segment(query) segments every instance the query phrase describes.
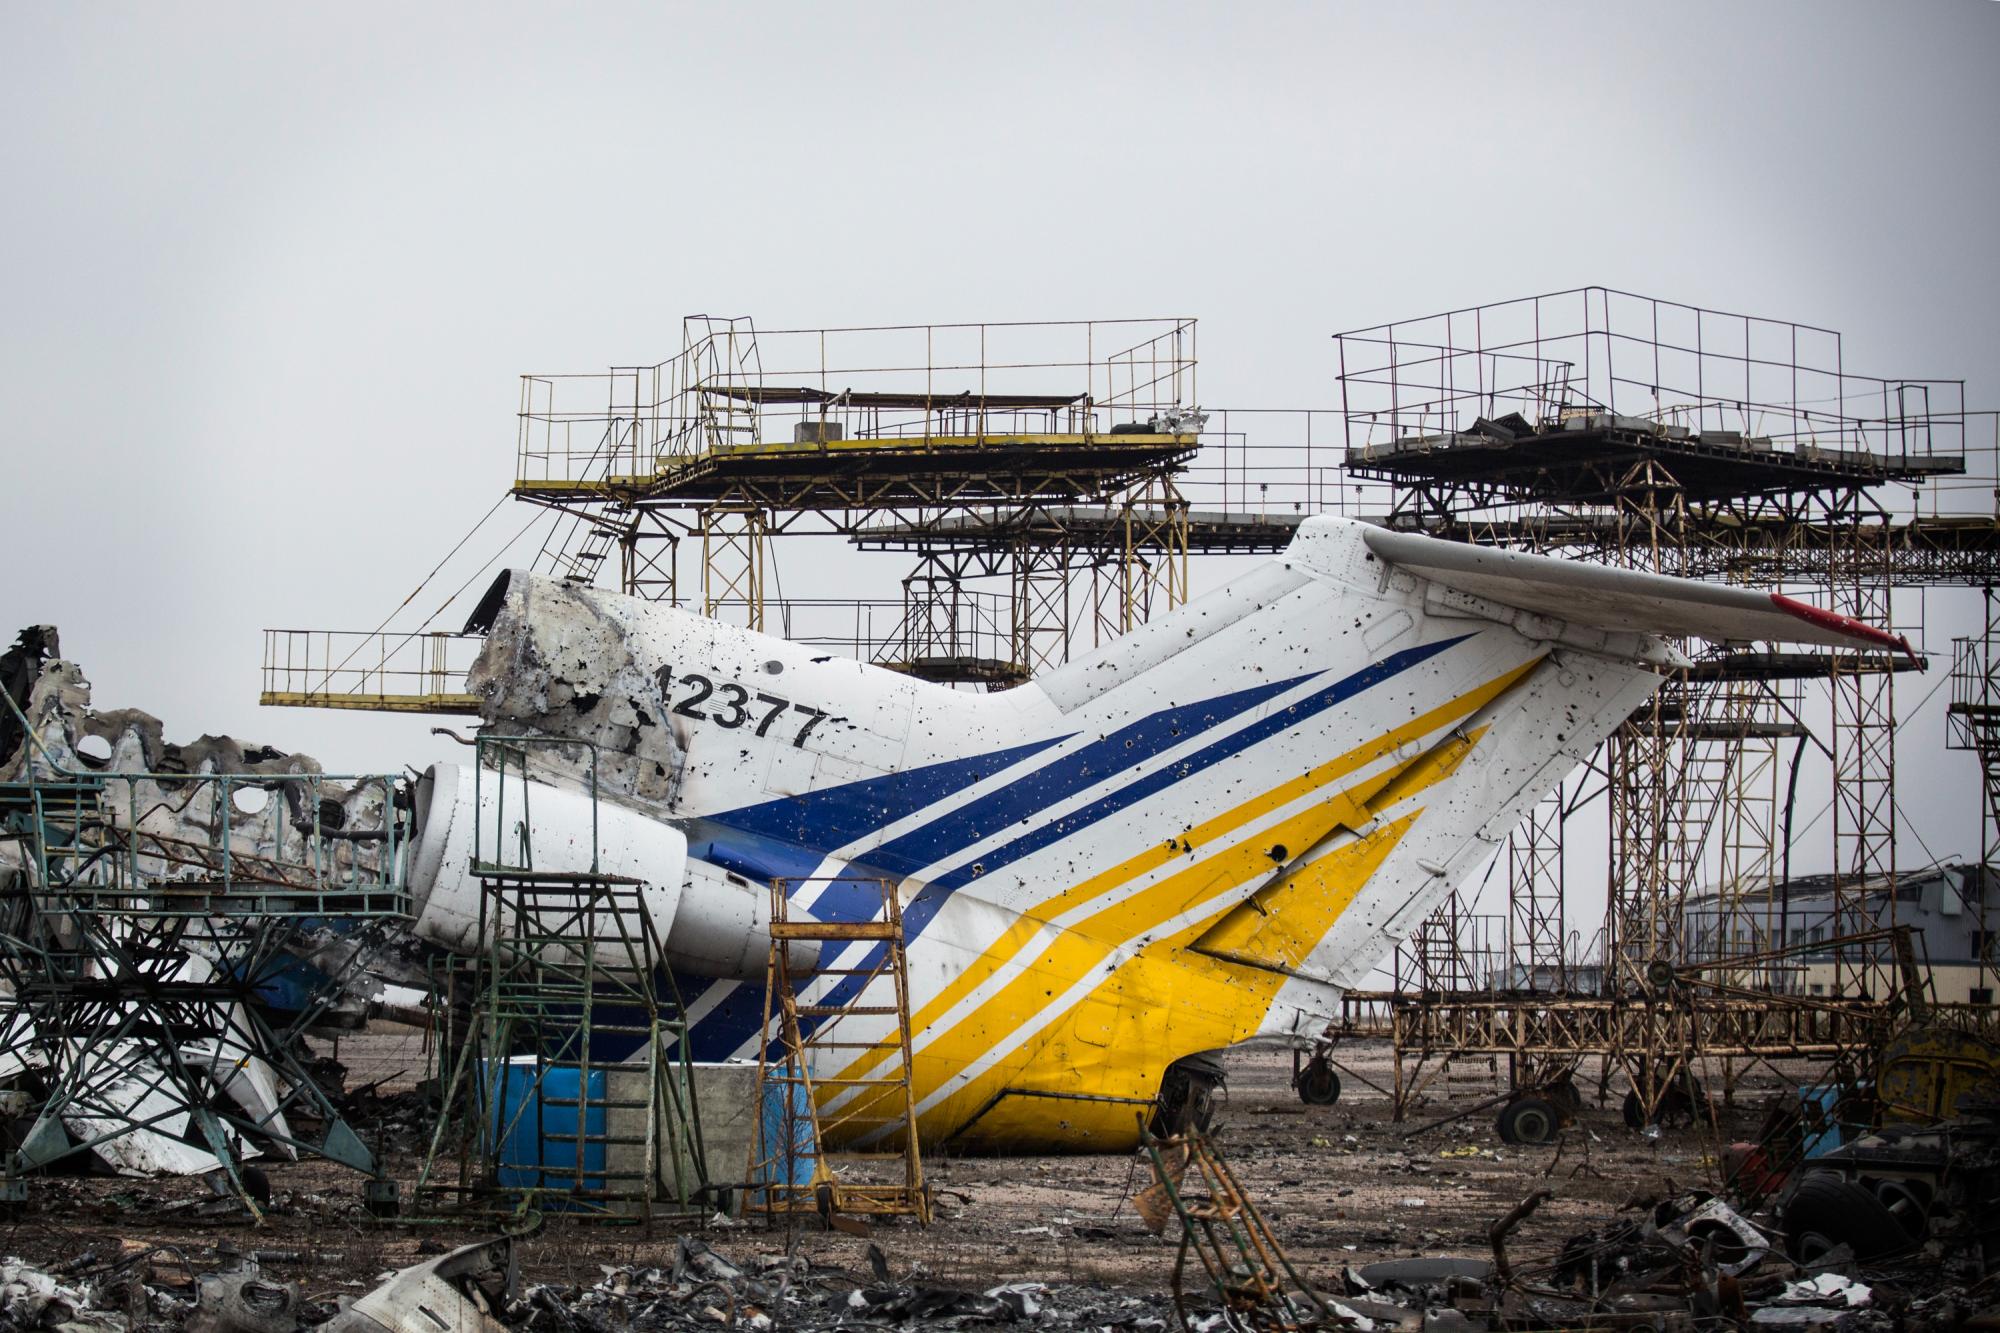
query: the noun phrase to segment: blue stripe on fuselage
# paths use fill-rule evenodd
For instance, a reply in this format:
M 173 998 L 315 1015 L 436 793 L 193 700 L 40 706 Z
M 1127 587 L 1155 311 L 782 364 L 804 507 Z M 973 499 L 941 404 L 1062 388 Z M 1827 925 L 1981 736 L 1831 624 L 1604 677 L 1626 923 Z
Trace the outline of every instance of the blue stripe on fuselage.
M 846 862 L 847 873 L 895 880 L 960 851 L 1112 775 L 1234 718 L 1317 674 L 1308 674 L 1153 713 L 1053 761 L 878 848 L 860 852 Z M 938 783 L 894 783 L 878 778 L 706 817 L 690 827 L 691 854 L 702 854 L 691 842 L 701 831 L 723 829 L 711 842 L 740 873 L 821 863 L 827 854 L 971 784 L 964 780 L 940 790 Z M 749 984 L 695 1024 L 691 1038 L 699 1059 L 725 1058 L 754 1036 L 761 1020 L 761 1005 L 745 1003 Z M 810 909 L 816 918 L 835 921 L 866 921 L 881 912 L 880 894 L 868 884 L 836 881 L 828 884 Z M 984 775 L 1071 737 L 1064 736 L 981 757 L 888 776 L 910 778 L 937 770 L 952 778 L 984 763 Z M 897 809 L 891 798 L 928 797 Z
M 905 940 L 917 938 L 954 892 L 974 878 L 1039 851 L 1154 794 L 1401 673 L 1470 636 L 1459 637 L 1398 652 L 1232 734 L 1214 742 L 1182 760 L 1123 786 L 1064 818 L 1033 829 L 1003 847 L 982 855 L 976 866 L 961 866 L 928 882 L 902 913 Z M 866 976 L 846 976 L 814 1003 L 835 1006 L 851 1002 Z M 885 946 L 877 944 L 855 967 L 865 973 L 879 963 Z
M 1068 796 L 1159 753 L 1311 678 L 1305 675 L 1180 709 L 1163 710 L 1063 757 L 862 857 L 871 865 L 904 877 L 968 848 L 1010 824 L 1024 822 Z M 1026 857 L 1407 670 L 1472 636 L 1465 635 L 1397 652 L 1112 792 L 1060 819 L 1036 827 L 980 857 L 976 873 L 969 863 L 947 872 L 926 885 L 903 913 L 906 940 L 917 939 L 951 894 L 977 876 Z M 693 1035 L 699 1058 L 722 1058 L 755 1034 L 758 1021 L 738 1010 L 727 1023 L 699 1022 Z M 832 920 L 866 919 L 880 909 L 876 893 L 857 884 L 837 906 L 843 916 L 827 910 L 824 896 L 813 914 Z M 845 1004 L 857 991 L 864 978 L 847 976 L 830 989 L 823 1003 Z M 878 945 L 858 967 L 871 969 L 882 951 Z

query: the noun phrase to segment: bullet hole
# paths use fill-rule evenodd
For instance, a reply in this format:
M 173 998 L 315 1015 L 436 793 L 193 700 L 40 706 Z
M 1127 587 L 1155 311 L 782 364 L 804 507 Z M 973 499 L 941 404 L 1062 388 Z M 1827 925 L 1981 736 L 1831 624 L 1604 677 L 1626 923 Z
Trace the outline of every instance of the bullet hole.
M 1268 849 L 1267 854 L 1273 861 L 1281 863 L 1287 859 L 1288 851 L 1286 845 L 1279 843 Z

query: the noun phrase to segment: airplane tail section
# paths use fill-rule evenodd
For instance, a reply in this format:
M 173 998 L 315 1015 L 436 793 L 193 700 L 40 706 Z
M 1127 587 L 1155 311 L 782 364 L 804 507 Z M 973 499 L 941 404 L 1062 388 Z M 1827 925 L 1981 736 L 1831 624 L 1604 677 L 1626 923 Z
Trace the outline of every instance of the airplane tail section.
M 1887 650 L 1917 657 L 1906 638 L 1777 593 L 1696 581 L 1441 540 L 1381 529 L 1366 529 L 1360 539 L 1372 555 L 1433 585 L 1428 595 L 1447 611 L 1455 606 L 1475 615 L 1495 606 L 1508 613 L 1493 617 L 1532 636 L 1559 622 L 1570 629 L 1609 636 L 1622 633 L 1659 634 L 1722 641 L 1778 640 L 1835 647 Z
M 1894 636 L 1773 595 L 1448 543 L 1326 516 L 1306 519 L 1286 551 L 1226 586 L 1016 690 L 973 695 L 647 602 L 513 575 L 489 596 L 490 644 L 474 674 L 491 726 L 584 739 L 600 796 L 685 834 L 688 873 L 798 885 L 792 910 L 829 922 L 869 919 L 881 894 L 853 890 L 856 878 L 887 881 L 902 896 L 920 1116 L 926 1132 L 971 1143 L 1124 1143 L 1171 1061 L 1258 1037 L 1310 1037 L 1338 1012 L 1338 1002 L 1455 887 L 1469 882 L 1524 813 L 1650 697 L 1681 654 L 1670 639 L 1786 640 L 1872 651 L 1909 650 Z M 689 1003 L 697 1059 L 755 1054 L 762 1006 L 737 991 L 743 968 L 706 970 Z M 869 943 L 824 955 L 814 1004 L 848 1005 Z M 867 1038 L 851 1076 L 880 1057 Z
M 1357 709 L 1357 726 L 1328 725 L 1320 733 L 1361 742 L 1321 761 L 1324 795 L 1285 826 L 1306 843 L 1273 839 L 1285 856 L 1192 939 L 1192 952 L 1309 986 L 1277 986 L 1262 1031 L 1305 1031 L 1325 1020 L 1325 991 L 1353 987 L 1447 895 L 1485 865 L 1509 830 L 1659 687 L 1663 669 L 1687 661 L 1663 636 L 1728 641 L 1777 640 L 1911 654 L 1907 640 L 1783 596 L 1460 544 L 1333 519 L 1309 520 L 1280 563 L 1319 580 L 1334 628 L 1334 656 L 1358 665 L 1406 643 L 1452 642 L 1448 657 L 1436 658 L 1430 683 Z M 1486 664 L 1455 680 L 1442 668 L 1445 660 L 1483 657 Z

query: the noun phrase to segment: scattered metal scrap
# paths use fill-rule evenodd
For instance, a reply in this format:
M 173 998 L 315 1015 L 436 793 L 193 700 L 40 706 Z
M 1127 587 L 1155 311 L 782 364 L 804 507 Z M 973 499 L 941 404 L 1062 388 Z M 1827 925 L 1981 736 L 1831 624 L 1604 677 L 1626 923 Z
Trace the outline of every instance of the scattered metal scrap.
M 301 1064 L 306 1026 L 334 1021 L 345 967 L 328 974 L 304 963 L 302 953 L 324 963 L 326 922 L 390 918 L 405 913 L 397 872 L 407 827 L 395 775 L 335 781 L 311 759 L 208 735 L 186 746 L 166 743 L 158 720 L 135 710 L 94 711 L 81 668 L 61 658 L 54 628 L 36 626 L 0 658 L 0 741 L 12 742 L 0 765 L 0 1072 L 24 1129 L 4 1161 L 6 1196 L 22 1198 L 22 1173 L 90 1156 L 123 1174 L 211 1174 L 256 1212 L 257 1182 L 243 1163 L 256 1155 L 314 1153 L 372 1174 L 378 1162 Z
M 1241 1317 L 1255 1327 L 1295 1330 L 1338 1317 L 1313 1288 L 1301 1277 L 1211 1141 L 1200 1129 L 1192 1126 L 1164 1139 L 1146 1131 L 1141 1139 L 1156 1182 L 1134 1205 L 1156 1234 L 1163 1231 L 1168 1216 L 1178 1216 L 1182 1228 L 1171 1282 L 1176 1309 L 1184 1328 L 1197 1329 L 1187 1285 L 1187 1260 L 1191 1251 L 1202 1267 L 1207 1290 L 1228 1314 Z M 1191 1189 L 1187 1178 L 1191 1170 L 1196 1178 Z

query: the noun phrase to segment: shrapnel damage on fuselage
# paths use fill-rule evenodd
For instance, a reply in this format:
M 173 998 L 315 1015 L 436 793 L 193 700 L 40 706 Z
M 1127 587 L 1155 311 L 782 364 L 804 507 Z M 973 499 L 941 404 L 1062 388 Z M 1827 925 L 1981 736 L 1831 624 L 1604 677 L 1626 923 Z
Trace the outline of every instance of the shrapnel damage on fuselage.
M 1476 874 L 1521 815 L 1650 695 L 1677 653 L 1653 634 L 1884 644 L 1886 636 L 1750 592 L 1391 535 L 1346 519 L 1309 518 L 1283 555 L 1092 655 L 1004 693 L 964 693 L 643 600 L 513 572 L 494 585 L 473 621 L 489 637 L 470 680 L 489 730 L 561 740 L 550 780 L 600 796 L 598 845 L 659 888 L 656 925 L 686 1004 L 695 1059 L 754 1058 L 761 1035 L 767 885 L 779 877 L 804 883 L 791 909 L 828 922 L 873 916 L 880 898 L 839 877 L 880 877 L 899 894 L 908 949 L 915 1086 L 922 1135 L 968 1148 L 1129 1148 L 1172 1072 L 1246 1041 L 1307 1041 L 1337 1015 L 1339 1000 L 1454 887 Z M 471 817 L 467 781 L 441 765 L 424 782 L 453 800 L 421 799 L 413 878 L 420 934 L 464 950 L 478 890 L 448 832 Z M 883 1019 L 830 1077 L 860 1076 L 890 1057 L 894 1020 Z M 807 997 L 847 1003 L 853 977 L 830 971 Z M 875 944 L 826 945 L 820 968 L 843 969 Z

